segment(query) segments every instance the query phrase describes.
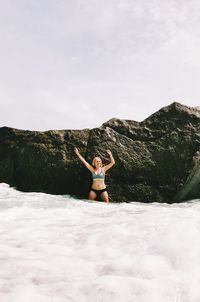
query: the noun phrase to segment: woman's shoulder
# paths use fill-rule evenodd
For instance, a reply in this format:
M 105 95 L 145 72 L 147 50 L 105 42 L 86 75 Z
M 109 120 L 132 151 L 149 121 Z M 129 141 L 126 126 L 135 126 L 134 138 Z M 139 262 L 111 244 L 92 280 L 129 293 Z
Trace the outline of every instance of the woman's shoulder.
M 105 175 L 106 170 L 105 172 L 105 166 L 103 166 L 102 165 L 101 170 Z

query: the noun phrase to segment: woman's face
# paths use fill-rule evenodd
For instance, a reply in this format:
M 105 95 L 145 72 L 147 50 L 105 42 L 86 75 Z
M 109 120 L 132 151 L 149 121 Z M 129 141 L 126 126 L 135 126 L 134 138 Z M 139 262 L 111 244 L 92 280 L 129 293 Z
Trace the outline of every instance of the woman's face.
M 96 157 L 94 161 L 94 166 L 97 168 L 102 166 L 102 163 L 101 158 L 97 157 Z

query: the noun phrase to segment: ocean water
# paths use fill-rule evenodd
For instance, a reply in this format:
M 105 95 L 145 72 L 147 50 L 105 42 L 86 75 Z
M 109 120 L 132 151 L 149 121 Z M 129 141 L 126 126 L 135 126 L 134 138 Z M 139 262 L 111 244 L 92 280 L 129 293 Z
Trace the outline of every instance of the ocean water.
M 120 302 L 200 302 L 200 201 L 196 200 L 180 204 L 144 204 L 137 202 L 115 204 L 75 199 L 69 196 L 56 196 L 40 193 L 24 193 L 11 188 L 6 184 L 0 184 L 0 302 L 7 302 Z

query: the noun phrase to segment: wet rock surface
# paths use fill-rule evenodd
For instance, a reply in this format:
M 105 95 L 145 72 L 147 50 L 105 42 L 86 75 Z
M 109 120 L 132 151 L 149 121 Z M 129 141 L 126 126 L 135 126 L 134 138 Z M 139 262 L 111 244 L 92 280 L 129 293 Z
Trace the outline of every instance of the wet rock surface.
M 200 111 L 198 107 L 191 108 L 175 102 L 153 114 L 142 122 L 138 122 L 130 120 L 122 120 L 114 118 L 104 123 L 100 128 L 76 130 L 52 130 L 43 132 L 22 130 L 5 127 L 0 128 L 0 181 L 5 182 L 24 191 L 37 191 L 55 194 L 68 194 L 77 195 L 83 198 L 87 198 L 91 183 L 91 174 L 84 166 L 74 152 L 74 147 L 78 148 L 82 156 L 89 162 L 97 155 L 101 157 L 105 165 L 110 161 L 106 150 L 110 148 L 117 163 L 106 174 L 106 183 L 111 201 L 175 202 L 200 197 L 199 153 L 200 149 Z

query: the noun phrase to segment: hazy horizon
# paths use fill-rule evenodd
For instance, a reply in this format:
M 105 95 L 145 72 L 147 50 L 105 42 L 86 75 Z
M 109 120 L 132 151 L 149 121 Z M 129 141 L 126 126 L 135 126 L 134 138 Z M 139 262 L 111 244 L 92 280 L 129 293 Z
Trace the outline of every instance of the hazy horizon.
M 71 1 L 67 0 L 50 1 L 44 0 L 39 1 L 10 0 L 0 3 L 0 17 L 1 21 L 0 34 L 1 47 L 0 58 L 1 69 L 0 74 L 0 127 L 5 126 L 22 129 L 35 130 L 64 129 L 81 129 L 98 127 L 111 118 L 129 119 L 139 121 L 143 120 L 161 108 L 175 101 L 191 107 L 199 106 L 200 87 L 198 81 L 200 74 L 200 21 L 199 14 L 200 4 L 197 0 L 185 1 L 170 0 L 166 3 L 155 0 L 146 1 L 142 0 L 85 0 L 84 3 L 80 0 Z

